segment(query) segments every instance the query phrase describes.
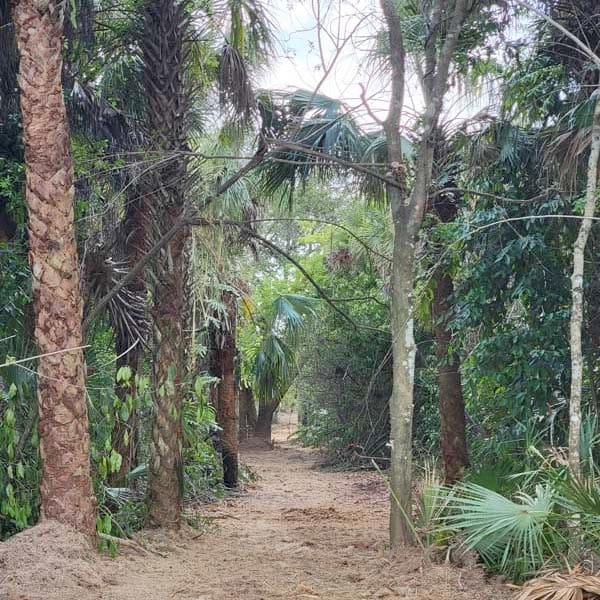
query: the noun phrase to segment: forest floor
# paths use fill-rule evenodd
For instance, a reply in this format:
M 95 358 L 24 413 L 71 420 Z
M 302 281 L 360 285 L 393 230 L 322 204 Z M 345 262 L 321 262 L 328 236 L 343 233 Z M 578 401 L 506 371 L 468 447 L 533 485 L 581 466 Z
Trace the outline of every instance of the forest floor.
M 196 517 L 201 529 L 186 528 L 177 535 L 143 531 L 138 540 L 148 550 L 132 547 L 122 548 L 117 558 L 96 557 L 76 534 L 52 523 L 44 523 L 0 544 L 0 600 L 311 600 L 409 599 L 448 600 L 501 600 L 510 596 L 508 589 L 496 580 L 487 580 L 479 568 L 427 562 L 420 549 L 407 550 L 391 561 L 386 552 L 388 499 L 385 487 L 378 475 L 370 472 L 332 472 L 319 467 L 319 453 L 290 444 L 286 439 L 294 424 L 285 421 L 275 428 L 275 448 L 244 448 L 241 458 L 257 475 L 257 482 L 247 485 L 244 493 L 217 503 L 200 507 Z

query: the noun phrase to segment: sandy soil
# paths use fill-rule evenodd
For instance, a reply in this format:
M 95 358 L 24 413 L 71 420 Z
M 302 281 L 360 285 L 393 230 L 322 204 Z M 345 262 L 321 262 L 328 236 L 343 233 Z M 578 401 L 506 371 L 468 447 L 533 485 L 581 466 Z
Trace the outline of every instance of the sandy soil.
M 75 533 L 64 534 L 59 525 L 43 524 L 0 545 L 0 600 L 225 600 L 317 599 L 326 600 L 392 599 L 475 600 L 509 598 L 509 591 L 498 583 L 486 580 L 479 569 L 427 563 L 417 549 L 405 553 L 392 561 L 386 556 L 387 494 L 376 473 L 333 473 L 318 468 L 316 453 L 290 445 L 284 440 L 292 425 L 279 425 L 276 449 L 256 448 L 244 450 L 243 459 L 258 474 L 259 480 L 239 496 L 200 510 L 205 524 L 200 531 L 188 528 L 176 535 L 153 532 L 140 535 L 149 552 L 125 547 L 117 559 L 96 558 Z

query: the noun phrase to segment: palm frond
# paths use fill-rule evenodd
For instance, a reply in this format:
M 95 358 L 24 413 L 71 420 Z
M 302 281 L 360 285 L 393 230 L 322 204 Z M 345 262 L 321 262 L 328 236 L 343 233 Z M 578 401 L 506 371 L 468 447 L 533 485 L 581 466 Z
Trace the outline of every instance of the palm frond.
M 218 60 L 217 80 L 221 107 L 232 111 L 236 122 L 244 123 L 249 121 L 255 109 L 256 101 L 247 69 L 243 56 L 235 46 L 228 44 L 224 44 Z
M 290 93 L 261 92 L 258 98 L 263 136 L 282 142 L 282 149 L 273 152 L 270 160 L 265 162 L 260 169 L 264 191 L 270 195 L 280 194 L 291 202 L 295 188 L 300 184 L 304 184 L 312 177 L 327 179 L 339 173 L 354 174 L 347 164 L 361 162 L 368 140 L 351 114 L 341 102 L 330 97 L 305 90 L 297 90 Z
M 130 348 L 136 343 L 145 345 L 150 328 L 146 309 L 145 298 L 132 284 L 121 289 L 108 303 L 107 310 L 115 335 L 119 337 L 119 347 Z M 109 249 L 105 246 L 98 245 L 94 250 L 88 252 L 85 259 L 83 280 L 85 290 L 86 310 L 98 300 L 106 296 L 109 292 L 126 274 L 128 270 L 126 264 L 115 260 L 108 255 Z
M 600 576 L 584 572 L 580 569 L 573 569 L 566 573 L 553 573 L 531 580 L 524 585 L 516 596 L 514 600 L 591 600 L 600 598 Z
M 465 483 L 455 486 L 448 501 L 449 514 L 442 519 L 446 527 L 459 531 L 463 537 L 465 546 L 478 552 L 484 561 L 490 566 L 498 566 L 518 580 L 535 572 L 560 550 L 560 538 L 553 524 L 556 495 L 551 486 L 537 486 L 533 496 L 522 492 L 518 493 L 514 501 L 494 491 L 472 483 Z

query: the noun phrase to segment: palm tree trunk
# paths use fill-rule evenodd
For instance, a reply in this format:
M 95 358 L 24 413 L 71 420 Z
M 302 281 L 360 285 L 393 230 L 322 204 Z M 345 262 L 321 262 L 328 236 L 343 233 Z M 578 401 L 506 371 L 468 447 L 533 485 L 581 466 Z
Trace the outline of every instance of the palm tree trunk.
M 257 420 L 257 415 L 256 406 L 253 393 L 251 387 L 241 387 L 239 390 L 239 401 L 240 423 L 240 437 L 247 438 L 255 431 Z
M 187 290 L 189 229 L 180 229 L 167 246 L 162 249 L 152 268 L 153 334 L 154 342 L 153 371 L 154 419 L 150 444 L 149 485 L 148 489 L 149 523 L 154 526 L 175 527 L 180 526 L 183 493 L 182 432 L 182 410 L 188 362 L 186 356 L 188 345 L 185 334 L 189 311 Z M 184 214 L 187 166 L 183 154 L 187 149 L 187 120 L 189 112 L 189 91 L 185 83 L 190 38 L 190 18 L 185 0 L 146 0 L 143 12 L 143 24 L 140 40 L 144 68 L 143 79 L 147 105 L 147 138 L 152 141 L 157 163 L 143 183 L 146 187 L 142 191 L 151 206 L 154 234 L 159 240 Z
M 182 417 L 186 358 L 184 326 L 187 308 L 184 292 L 187 286 L 186 246 L 188 236 L 183 232 L 170 245 L 172 264 L 171 270 L 162 274 L 160 283 L 155 286 L 153 297 L 154 305 L 153 313 L 154 343 L 153 371 L 154 417 L 151 437 L 148 499 L 149 507 L 149 524 L 153 526 L 178 528 L 180 524 L 183 496 L 183 472 L 182 449 L 183 440 Z
M 95 533 L 95 500 L 91 483 L 88 420 L 85 393 L 85 366 L 82 345 L 82 306 L 73 211 L 73 170 L 69 147 L 69 134 L 61 83 L 63 15 L 61 5 L 52 1 L 19 0 L 12 8 L 20 55 L 19 80 L 26 162 L 26 198 L 28 213 L 29 241 L 35 321 L 35 338 L 41 357 L 38 366 L 38 390 L 40 447 L 43 464 L 41 487 L 41 510 L 43 518 L 55 519 L 93 537 Z
M 460 358 L 456 352 L 451 352 L 452 333 L 447 323 L 452 305 L 452 298 L 454 290 L 454 281 L 444 264 L 439 264 L 433 275 L 434 292 L 431 307 L 437 359 L 440 425 L 440 441 L 445 481 L 451 484 L 461 479 L 468 462 L 468 453 L 466 435 L 466 417 L 460 370 Z M 430 199 L 430 208 L 443 224 L 454 222 L 458 213 L 458 202 L 453 196 L 438 195 Z M 458 183 L 451 181 L 447 187 L 456 187 Z M 442 150 L 445 144 L 440 144 Z
M 451 299 L 453 292 L 453 281 L 450 275 L 438 269 L 435 275 L 435 288 L 432 306 L 432 314 L 434 321 L 434 331 L 436 346 L 436 357 L 438 361 L 438 375 L 440 422 L 440 438 L 445 481 L 450 484 L 462 479 L 464 469 L 468 463 L 468 456 L 466 438 L 466 429 L 465 410 L 460 371 L 460 361 L 457 353 L 449 353 L 452 337 L 446 321 L 451 304 Z
M 221 451 L 223 463 L 223 478 L 225 486 L 231 488 L 236 487 L 238 483 L 238 426 L 236 398 L 235 362 L 237 352 L 236 343 L 237 299 L 232 292 L 223 292 L 223 299 L 227 309 L 227 316 L 228 326 L 223 328 L 221 336 L 221 345 L 218 350 L 218 364 L 220 381 L 218 385 L 217 421 L 222 429 L 221 440 Z
M 259 406 L 256 424 L 254 431 L 254 436 L 271 444 L 272 438 L 272 424 L 273 418 L 276 408 L 266 403 L 259 402 Z

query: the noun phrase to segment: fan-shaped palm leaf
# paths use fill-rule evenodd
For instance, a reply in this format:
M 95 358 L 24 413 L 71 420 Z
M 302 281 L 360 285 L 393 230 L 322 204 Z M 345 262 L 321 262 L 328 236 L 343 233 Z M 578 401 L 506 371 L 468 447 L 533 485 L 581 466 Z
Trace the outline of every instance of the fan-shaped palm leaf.
M 472 483 L 465 483 L 455 487 L 447 502 L 450 514 L 442 519 L 446 527 L 459 531 L 464 537 L 464 543 L 468 548 L 476 550 L 488 565 L 498 567 L 518 579 L 537 570 L 551 557 L 556 556 L 560 549 L 562 541 L 553 524 L 556 495 L 550 486 L 537 486 L 533 496 L 520 492 L 514 501 L 494 491 Z

